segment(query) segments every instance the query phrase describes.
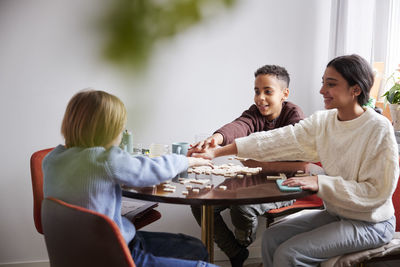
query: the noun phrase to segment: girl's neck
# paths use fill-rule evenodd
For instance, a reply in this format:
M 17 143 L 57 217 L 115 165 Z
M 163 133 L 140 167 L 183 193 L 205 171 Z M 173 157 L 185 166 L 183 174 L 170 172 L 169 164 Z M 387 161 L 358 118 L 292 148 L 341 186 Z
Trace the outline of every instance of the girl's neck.
M 364 113 L 365 110 L 357 103 L 356 105 L 346 108 L 342 108 L 338 109 L 338 119 L 341 121 L 347 121 L 352 120 L 360 116 Z

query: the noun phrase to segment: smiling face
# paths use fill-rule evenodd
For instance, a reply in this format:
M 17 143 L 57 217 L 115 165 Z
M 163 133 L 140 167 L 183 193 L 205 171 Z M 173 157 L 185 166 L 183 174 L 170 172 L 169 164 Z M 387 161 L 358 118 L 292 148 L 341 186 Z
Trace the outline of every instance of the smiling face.
M 353 86 L 349 86 L 348 82 L 344 79 L 342 75 L 336 71 L 334 67 L 327 67 L 325 71 L 324 75 L 322 79 L 322 86 L 320 92 L 323 96 L 325 107 L 326 109 L 330 109 L 337 108 L 339 111 L 353 108 L 357 103 L 357 97 L 360 93 L 360 89 L 357 85 Z
M 258 109 L 262 115 L 267 117 L 268 120 L 272 120 L 276 118 L 280 115 L 282 108 L 282 102 L 287 99 L 289 93 L 289 89 L 285 87 L 285 82 L 277 79 L 275 75 L 268 75 L 258 75 L 255 79 L 255 85 L 254 89 L 255 93 L 254 97 L 254 101 Z

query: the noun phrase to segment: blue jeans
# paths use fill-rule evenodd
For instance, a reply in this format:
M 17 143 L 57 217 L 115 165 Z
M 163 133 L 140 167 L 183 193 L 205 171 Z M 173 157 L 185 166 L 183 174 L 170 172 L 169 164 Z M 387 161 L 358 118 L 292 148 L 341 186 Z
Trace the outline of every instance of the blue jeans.
M 284 222 L 274 225 L 266 230 L 263 235 L 262 246 L 262 254 L 264 266 L 284 267 L 287 266 L 317 266 L 322 262 L 332 257 L 348 253 L 374 248 L 388 243 L 392 238 L 395 231 L 395 217 L 383 222 L 374 223 L 348 219 L 331 214 L 325 210 L 309 211 L 308 213 Z
M 136 266 L 157 267 L 215 267 L 215 265 L 208 263 L 208 252 L 200 240 L 183 234 L 175 234 L 159 232 L 155 232 L 137 231 L 134 239 L 130 242 L 129 247 L 131 250 L 132 256 Z

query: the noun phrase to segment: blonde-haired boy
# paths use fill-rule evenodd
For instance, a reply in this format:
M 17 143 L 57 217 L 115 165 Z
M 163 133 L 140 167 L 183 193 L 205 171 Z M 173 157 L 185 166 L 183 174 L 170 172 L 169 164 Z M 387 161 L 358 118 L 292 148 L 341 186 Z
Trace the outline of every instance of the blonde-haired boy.
M 69 203 L 99 212 L 109 217 L 116 223 L 131 251 L 133 260 L 137 266 L 183 266 L 187 267 L 202 266 L 216 266 L 203 261 L 208 261 L 208 253 L 201 241 L 195 238 L 181 234 L 159 233 L 137 231 L 132 223 L 126 218 L 121 215 L 121 202 L 122 194 L 121 185 L 141 187 L 152 186 L 174 177 L 185 170 L 190 166 L 212 164 L 207 160 L 202 160 L 175 154 L 152 158 L 141 156 L 133 157 L 118 147 L 121 141 L 122 132 L 126 123 L 126 109 L 122 102 L 116 97 L 103 91 L 87 90 L 78 93 L 70 100 L 65 113 L 62 125 L 62 132 L 64 136 L 66 145 L 59 145 L 47 155 L 43 161 L 44 187 L 44 197 L 54 197 Z

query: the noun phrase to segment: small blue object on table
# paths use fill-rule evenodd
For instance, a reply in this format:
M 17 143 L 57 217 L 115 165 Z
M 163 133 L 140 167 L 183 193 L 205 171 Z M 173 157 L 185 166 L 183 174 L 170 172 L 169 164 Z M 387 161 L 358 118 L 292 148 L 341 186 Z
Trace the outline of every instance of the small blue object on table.
M 279 188 L 282 192 L 297 192 L 302 190 L 301 188 L 297 186 L 295 187 L 291 187 L 283 185 L 282 186 L 283 179 L 280 179 L 276 180 L 276 183 Z

